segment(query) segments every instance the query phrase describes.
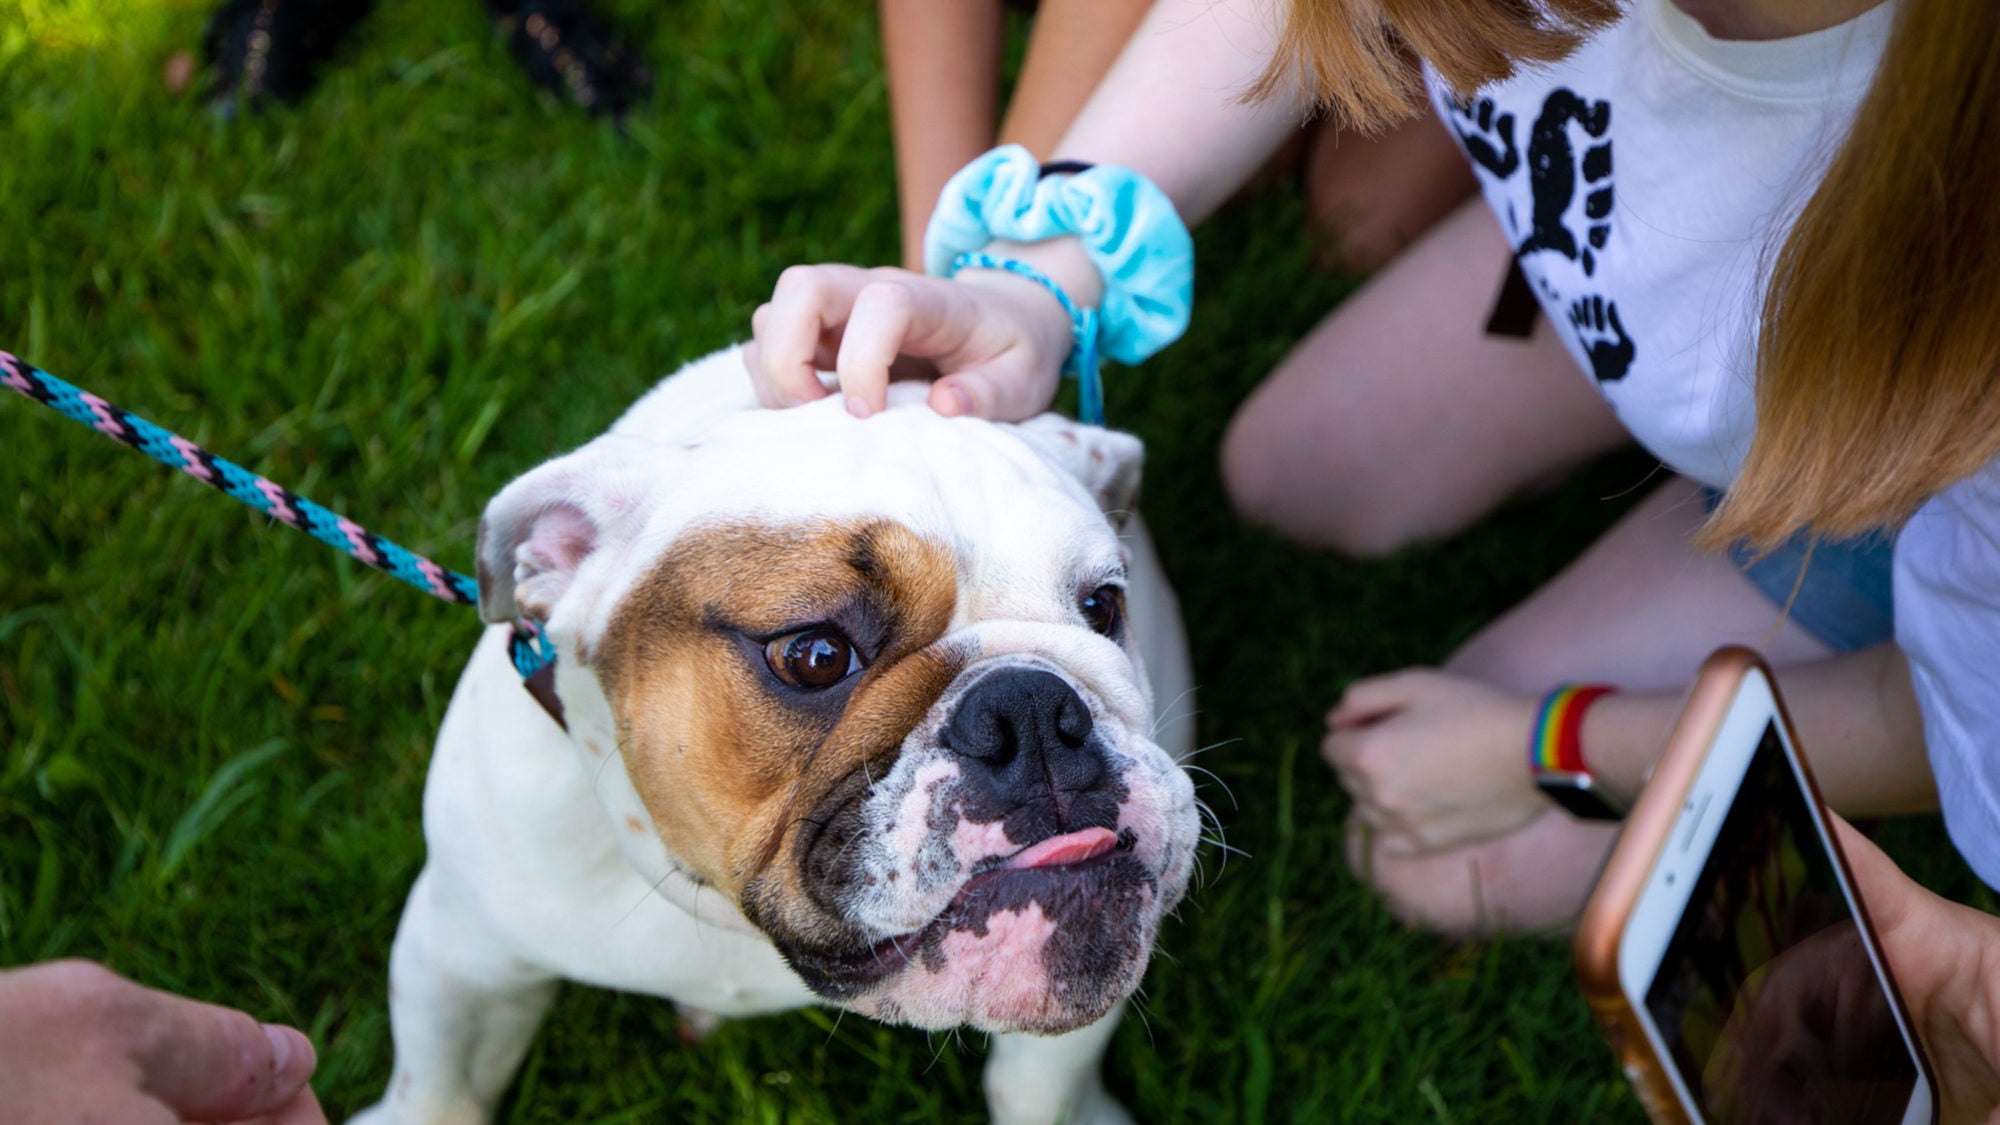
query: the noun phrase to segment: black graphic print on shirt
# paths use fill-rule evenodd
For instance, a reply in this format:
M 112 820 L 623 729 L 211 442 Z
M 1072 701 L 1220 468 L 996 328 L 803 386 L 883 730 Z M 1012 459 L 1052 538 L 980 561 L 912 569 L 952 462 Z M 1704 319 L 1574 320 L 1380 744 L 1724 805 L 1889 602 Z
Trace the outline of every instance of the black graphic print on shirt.
M 1624 378 L 1637 352 L 1610 296 L 1590 290 L 1610 234 L 1614 193 L 1612 183 L 1611 107 L 1607 101 L 1590 101 L 1563 87 L 1550 92 L 1526 139 L 1525 158 L 1516 138 L 1516 115 L 1497 106 L 1491 97 L 1453 105 L 1450 120 L 1469 157 L 1482 174 L 1504 183 L 1525 171 L 1530 205 L 1525 223 L 1511 199 L 1502 218 L 1518 261 L 1539 254 L 1555 254 L 1574 264 L 1581 276 L 1564 269 L 1541 269 L 1541 288 L 1551 307 L 1567 309 L 1567 320 L 1601 383 Z

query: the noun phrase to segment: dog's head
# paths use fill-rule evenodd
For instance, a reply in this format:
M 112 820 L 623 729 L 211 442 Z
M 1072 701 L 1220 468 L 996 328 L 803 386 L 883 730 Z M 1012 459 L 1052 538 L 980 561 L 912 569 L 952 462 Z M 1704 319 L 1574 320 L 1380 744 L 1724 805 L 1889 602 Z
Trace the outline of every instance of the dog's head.
M 1098 1019 L 1139 984 L 1161 919 L 1186 890 L 1199 828 L 1191 783 L 1152 738 L 1152 700 L 1125 608 L 1126 562 L 1116 527 L 1136 488 L 1141 446 L 1133 437 L 1046 417 L 1016 427 L 939 417 L 900 391 L 888 412 L 857 422 L 832 400 L 791 410 L 729 412 L 665 439 L 633 423 L 514 482 L 488 508 L 480 550 L 485 613 L 497 621 L 520 613 L 546 620 L 563 656 L 559 682 L 575 738 L 603 766 L 621 764 L 638 810 L 614 814 L 623 828 L 657 842 L 677 868 L 730 899 L 821 997 L 880 1018 L 925 1026 L 1061 1032 Z

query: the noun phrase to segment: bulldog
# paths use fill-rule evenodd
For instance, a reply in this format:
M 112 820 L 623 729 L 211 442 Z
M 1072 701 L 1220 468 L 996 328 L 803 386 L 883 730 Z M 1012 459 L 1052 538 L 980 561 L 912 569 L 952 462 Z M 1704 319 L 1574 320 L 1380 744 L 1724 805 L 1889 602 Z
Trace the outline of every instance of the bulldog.
M 479 532 L 481 611 L 488 621 L 539 620 L 557 649 L 561 724 L 523 689 L 497 623 L 475 649 L 441 726 L 423 800 L 427 861 L 410 893 L 392 949 L 388 984 L 396 1063 L 383 1100 L 360 1117 L 370 1124 L 487 1122 L 563 979 L 664 997 L 716 1016 L 747 1016 L 820 1003 L 930 1030 L 966 1026 L 994 1033 L 984 1076 L 990 1114 L 997 1122 L 1127 1121 L 1100 1083 L 1097 1064 L 1126 998 L 1141 981 L 1162 920 L 1187 890 L 1201 823 L 1182 762 L 1191 747 L 1189 671 L 1177 609 L 1132 506 L 1142 453 L 1136 438 L 1047 415 L 1017 426 L 935 415 L 916 386 L 894 387 L 888 411 L 856 421 L 833 398 L 787 411 L 757 409 L 739 354 L 727 350 L 692 365 L 645 396 L 606 435 L 515 480 L 489 504 Z

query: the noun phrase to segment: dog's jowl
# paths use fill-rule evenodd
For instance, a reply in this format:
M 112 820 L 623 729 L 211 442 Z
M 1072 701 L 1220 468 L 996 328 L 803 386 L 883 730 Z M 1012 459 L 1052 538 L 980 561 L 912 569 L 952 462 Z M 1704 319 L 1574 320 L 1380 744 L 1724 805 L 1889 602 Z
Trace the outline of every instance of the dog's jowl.
M 723 352 L 666 381 L 601 438 L 518 479 L 490 504 L 481 532 L 482 607 L 490 619 L 541 618 L 561 653 L 556 682 L 567 733 L 512 678 L 497 627 L 474 654 L 440 731 L 424 805 L 429 858 L 406 907 L 390 964 L 396 1072 L 369 1121 L 485 1121 L 509 1081 L 560 978 L 648 993 L 728 1016 L 827 1002 L 893 1022 L 997 1031 L 985 1083 L 996 1120 L 1124 1120 L 1097 1080 L 1097 1062 L 1124 1000 L 1140 983 L 1161 923 L 1188 887 L 1199 821 L 1182 759 L 1189 742 L 1191 706 L 1179 619 L 1132 506 L 1141 451 L 1133 438 L 1048 416 L 1016 427 L 938 417 L 901 389 L 887 412 L 858 422 L 830 401 L 786 411 L 756 410 L 737 355 Z

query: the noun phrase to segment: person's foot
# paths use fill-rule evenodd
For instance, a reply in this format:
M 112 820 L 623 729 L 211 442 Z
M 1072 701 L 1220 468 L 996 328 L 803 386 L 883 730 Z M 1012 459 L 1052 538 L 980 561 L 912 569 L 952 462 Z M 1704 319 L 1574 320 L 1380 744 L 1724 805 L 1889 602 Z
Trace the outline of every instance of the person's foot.
M 1617 832 L 1617 825 L 1585 822 L 1553 810 L 1515 832 L 1489 842 L 1418 858 L 1396 857 L 1370 845 L 1367 827 L 1351 819 L 1346 833 L 1349 866 L 1383 898 L 1392 914 L 1407 923 L 1465 939 L 1505 933 L 1544 933 L 1573 925 L 1592 889 Z
M 588 112 L 619 118 L 650 93 L 651 74 L 635 51 L 613 33 L 612 27 L 578 0 L 488 0 L 497 28 L 507 37 L 511 51 L 535 83 Z
M 373 6 L 374 0 L 225 0 L 212 14 L 203 33 L 202 50 L 213 74 L 211 97 L 216 108 L 227 116 L 242 108 L 258 108 L 269 100 L 294 103 L 311 88 L 320 66 Z

